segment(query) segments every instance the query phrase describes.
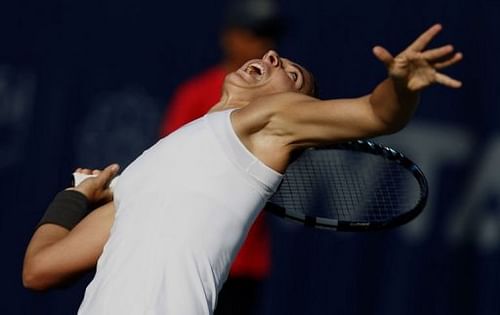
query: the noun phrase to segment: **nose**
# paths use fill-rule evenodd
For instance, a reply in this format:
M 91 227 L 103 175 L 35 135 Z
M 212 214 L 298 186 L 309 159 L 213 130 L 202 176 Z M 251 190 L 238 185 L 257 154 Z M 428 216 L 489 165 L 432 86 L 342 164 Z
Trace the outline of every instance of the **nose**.
M 264 55 L 263 60 L 269 62 L 272 66 L 276 67 L 280 67 L 281 63 L 281 60 L 277 52 L 273 50 L 270 50 Z

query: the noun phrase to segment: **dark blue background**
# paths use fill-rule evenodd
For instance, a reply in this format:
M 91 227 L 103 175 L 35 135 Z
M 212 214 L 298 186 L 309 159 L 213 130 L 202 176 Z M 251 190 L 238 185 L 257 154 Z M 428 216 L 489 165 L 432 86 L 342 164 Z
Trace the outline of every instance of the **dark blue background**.
M 385 74 L 383 66 L 370 54 L 372 45 L 381 44 L 396 53 L 434 22 L 441 22 L 445 28 L 432 45 L 452 43 L 466 55 L 464 62 L 446 72 L 464 81 L 464 86 L 459 92 L 435 86 L 425 92 L 415 120 L 400 134 L 378 140 L 404 151 L 424 169 L 432 186 L 429 204 L 422 216 L 407 226 L 387 232 L 355 234 L 310 230 L 269 217 L 273 238 L 273 272 L 263 291 L 261 314 L 500 314 L 500 173 L 497 166 L 500 161 L 500 108 L 498 51 L 500 47 L 500 0 L 346 1 L 282 0 L 283 10 L 290 24 L 288 33 L 280 44 L 280 53 L 303 63 L 316 73 L 323 98 L 357 96 L 368 92 Z M 103 0 L 72 1 L 56 0 L 36 1 L 18 0 L 0 2 L 0 190 L 1 194 L 0 233 L 3 248 L 0 314 L 74 314 L 79 304 L 88 278 L 65 289 L 41 293 L 30 292 L 21 286 L 21 268 L 24 251 L 35 226 L 55 192 L 67 186 L 70 172 L 78 165 L 100 167 L 115 160 L 125 165 L 156 139 L 160 117 L 175 85 L 220 59 L 217 36 L 224 1 L 157 1 Z

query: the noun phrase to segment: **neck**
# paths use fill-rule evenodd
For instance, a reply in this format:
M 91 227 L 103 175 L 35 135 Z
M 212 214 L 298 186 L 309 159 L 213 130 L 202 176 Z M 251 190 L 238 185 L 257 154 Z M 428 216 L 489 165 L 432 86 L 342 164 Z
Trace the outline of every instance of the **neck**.
M 246 106 L 250 102 L 232 98 L 228 94 L 223 92 L 222 96 L 220 101 L 213 106 L 209 111 L 210 112 L 222 111 L 225 110 L 235 108 L 241 108 Z

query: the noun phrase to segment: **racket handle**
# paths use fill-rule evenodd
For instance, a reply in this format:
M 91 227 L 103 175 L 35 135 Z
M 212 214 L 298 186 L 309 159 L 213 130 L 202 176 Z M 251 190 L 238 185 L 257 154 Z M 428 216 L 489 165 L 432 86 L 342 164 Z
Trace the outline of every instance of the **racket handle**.
M 75 187 L 79 185 L 82 181 L 90 177 L 95 177 L 98 175 L 88 174 L 84 174 L 76 172 L 75 172 L 71 175 L 73 175 L 73 186 Z M 119 177 L 120 176 L 115 176 L 111 181 L 109 185 L 110 189 L 113 191 L 114 188 L 117 182 L 117 180 Z

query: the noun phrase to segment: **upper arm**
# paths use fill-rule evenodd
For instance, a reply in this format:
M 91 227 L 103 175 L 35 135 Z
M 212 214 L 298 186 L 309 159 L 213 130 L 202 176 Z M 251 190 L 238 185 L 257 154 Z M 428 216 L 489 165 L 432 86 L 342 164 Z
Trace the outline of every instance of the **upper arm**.
M 387 132 L 387 126 L 374 112 L 370 102 L 370 95 L 352 99 L 322 100 L 312 99 L 300 102 L 290 102 L 289 106 L 282 106 L 276 113 L 274 120 L 275 126 L 270 125 L 270 128 L 276 128 L 287 137 L 287 143 L 295 147 L 313 146 L 328 143 L 340 142 L 349 140 L 372 137 Z
M 70 231 L 60 226 L 52 224 L 44 224 L 36 230 L 28 246 L 25 257 L 23 269 L 23 279 L 25 286 L 36 289 L 45 289 L 56 285 L 81 272 L 94 268 L 109 236 L 115 213 L 113 202 L 110 202 L 92 212 Z
M 240 115 L 247 117 L 241 121 L 248 121 L 246 129 L 275 138 L 284 145 L 295 147 L 302 147 L 369 137 L 385 132 L 385 125 L 373 111 L 369 95 L 352 99 L 320 100 L 302 94 L 290 93 L 283 93 L 257 100 L 253 105 L 242 109 Z

